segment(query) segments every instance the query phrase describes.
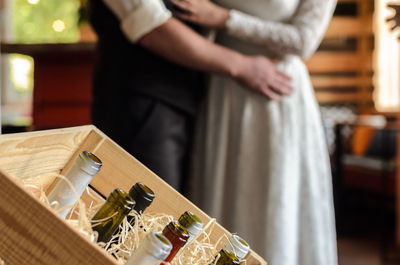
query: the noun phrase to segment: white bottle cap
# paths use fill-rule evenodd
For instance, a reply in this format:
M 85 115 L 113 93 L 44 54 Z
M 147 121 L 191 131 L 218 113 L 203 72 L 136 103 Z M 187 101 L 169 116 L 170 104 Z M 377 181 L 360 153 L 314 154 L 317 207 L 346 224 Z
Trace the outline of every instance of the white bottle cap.
M 200 233 L 204 225 L 202 221 L 198 216 L 193 213 L 189 211 L 187 211 L 183 214 L 182 214 L 178 220 L 178 221 L 188 232 L 192 240 L 197 234 L 199 234 Z
M 144 248 L 146 248 L 148 254 L 152 255 L 152 256 L 158 260 L 163 260 L 168 257 L 172 248 L 172 244 L 170 242 L 166 237 L 159 233 L 155 232 L 150 232 L 145 238 L 142 244 Z
M 223 249 L 227 250 L 227 251 L 232 253 L 236 255 L 239 260 L 240 260 L 244 259 L 247 254 L 248 254 L 250 247 L 248 243 L 240 237 L 236 235 L 233 235 L 228 241 L 225 245 Z

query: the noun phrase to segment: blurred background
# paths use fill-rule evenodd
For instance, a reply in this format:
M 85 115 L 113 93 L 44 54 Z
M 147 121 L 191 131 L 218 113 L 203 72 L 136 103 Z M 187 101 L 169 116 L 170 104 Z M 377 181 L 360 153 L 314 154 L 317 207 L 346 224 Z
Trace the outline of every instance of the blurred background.
M 400 162 L 398 154 L 399 142 L 400 79 L 399 32 L 390 32 L 385 20 L 393 12 L 385 6 L 396 1 L 376 0 L 339 0 L 335 14 L 325 37 L 317 53 L 307 62 L 320 106 L 332 163 L 340 265 L 375 265 L 400 264 L 400 173 L 397 169 Z M 95 58 L 96 37 L 87 22 L 87 0 L 0 0 L 1 55 L 0 62 L 1 107 L 0 112 L 2 133 L 7 133 L 90 124 L 91 82 L 92 68 Z

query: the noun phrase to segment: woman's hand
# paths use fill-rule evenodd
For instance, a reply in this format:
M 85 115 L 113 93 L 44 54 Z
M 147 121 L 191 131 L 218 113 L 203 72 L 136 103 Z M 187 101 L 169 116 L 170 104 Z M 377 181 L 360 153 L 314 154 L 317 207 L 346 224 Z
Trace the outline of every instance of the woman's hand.
M 293 90 L 291 83 L 291 78 L 284 73 L 280 71 L 276 68 L 276 64 L 271 60 L 266 57 L 262 56 L 244 56 L 238 73 L 234 78 L 240 83 L 244 86 L 256 91 L 266 96 L 270 99 L 278 102 L 281 98 L 283 96 L 292 94 Z
M 174 5 L 179 9 L 173 13 L 177 16 L 182 19 L 205 27 L 222 29 L 226 27 L 226 22 L 229 18 L 229 10 L 217 5 L 213 3 L 208 0 L 171 0 Z

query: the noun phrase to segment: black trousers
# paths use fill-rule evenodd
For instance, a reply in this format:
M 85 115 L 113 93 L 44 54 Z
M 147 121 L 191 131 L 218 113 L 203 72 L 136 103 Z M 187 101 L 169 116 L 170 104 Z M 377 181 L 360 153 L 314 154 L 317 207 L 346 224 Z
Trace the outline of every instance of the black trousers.
M 185 184 L 185 176 L 188 169 L 190 149 L 192 145 L 194 120 L 194 116 L 175 108 L 156 99 L 144 96 L 136 96 L 129 99 L 129 106 L 113 106 L 108 108 L 103 105 L 99 106 L 93 105 L 92 114 L 94 124 L 109 136 L 137 159 L 177 190 L 181 192 Z

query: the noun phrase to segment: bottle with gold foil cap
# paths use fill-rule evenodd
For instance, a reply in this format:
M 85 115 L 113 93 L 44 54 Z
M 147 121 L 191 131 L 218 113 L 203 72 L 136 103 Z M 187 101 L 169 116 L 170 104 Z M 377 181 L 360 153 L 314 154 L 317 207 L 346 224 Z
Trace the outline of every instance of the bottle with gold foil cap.
M 115 189 L 109 196 L 104 204 L 92 218 L 92 229 L 98 233 L 98 242 L 102 242 L 106 243 L 111 240 L 112 237 L 117 230 L 119 226 L 135 205 L 135 202 L 127 193 L 120 189 Z
M 126 265 L 140 265 L 155 264 L 153 265 L 160 264 L 156 261 L 163 261 L 169 255 L 172 248 L 172 244 L 170 242 L 166 237 L 161 234 L 155 232 L 151 232 L 146 236 L 132 255 L 127 261 Z
M 239 259 L 232 253 L 226 250 L 222 249 L 219 253 L 219 257 L 217 257 L 216 265 L 239 265 L 240 263 Z M 210 265 L 214 264 L 215 263 L 211 263 Z
M 185 228 L 188 232 L 190 236 L 190 240 L 194 238 L 198 233 L 200 233 L 204 225 L 202 221 L 198 216 L 193 213 L 189 211 L 186 211 L 186 212 L 182 214 L 178 220 L 179 224 Z
M 186 229 L 179 224 L 179 223 L 175 221 L 171 221 L 163 230 L 162 233 L 171 243 L 173 247 L 169 255 L 164 261 L 170 262 L 176 255 L 179 251 L 187 242 L 189 238 L 189 235 Z
M 69 206 L 73 206 L 77 201 L 82 194 L 93 178 L 99 171 L 102 165 L 102 163 L 100 159 L 92 153 L 87 151 L 83 151 L 75 160 L 71 168 L 65 176 L 65 179 L 61 179 L 47 197 L 50 203 L 54 202 L 58 202 L 58 208 Z M 70 208 L 66 208 L 57 213 L 62 217 L 65 218 L 70 211 Z M 71 186 L 72 183 L 73 189 Z

